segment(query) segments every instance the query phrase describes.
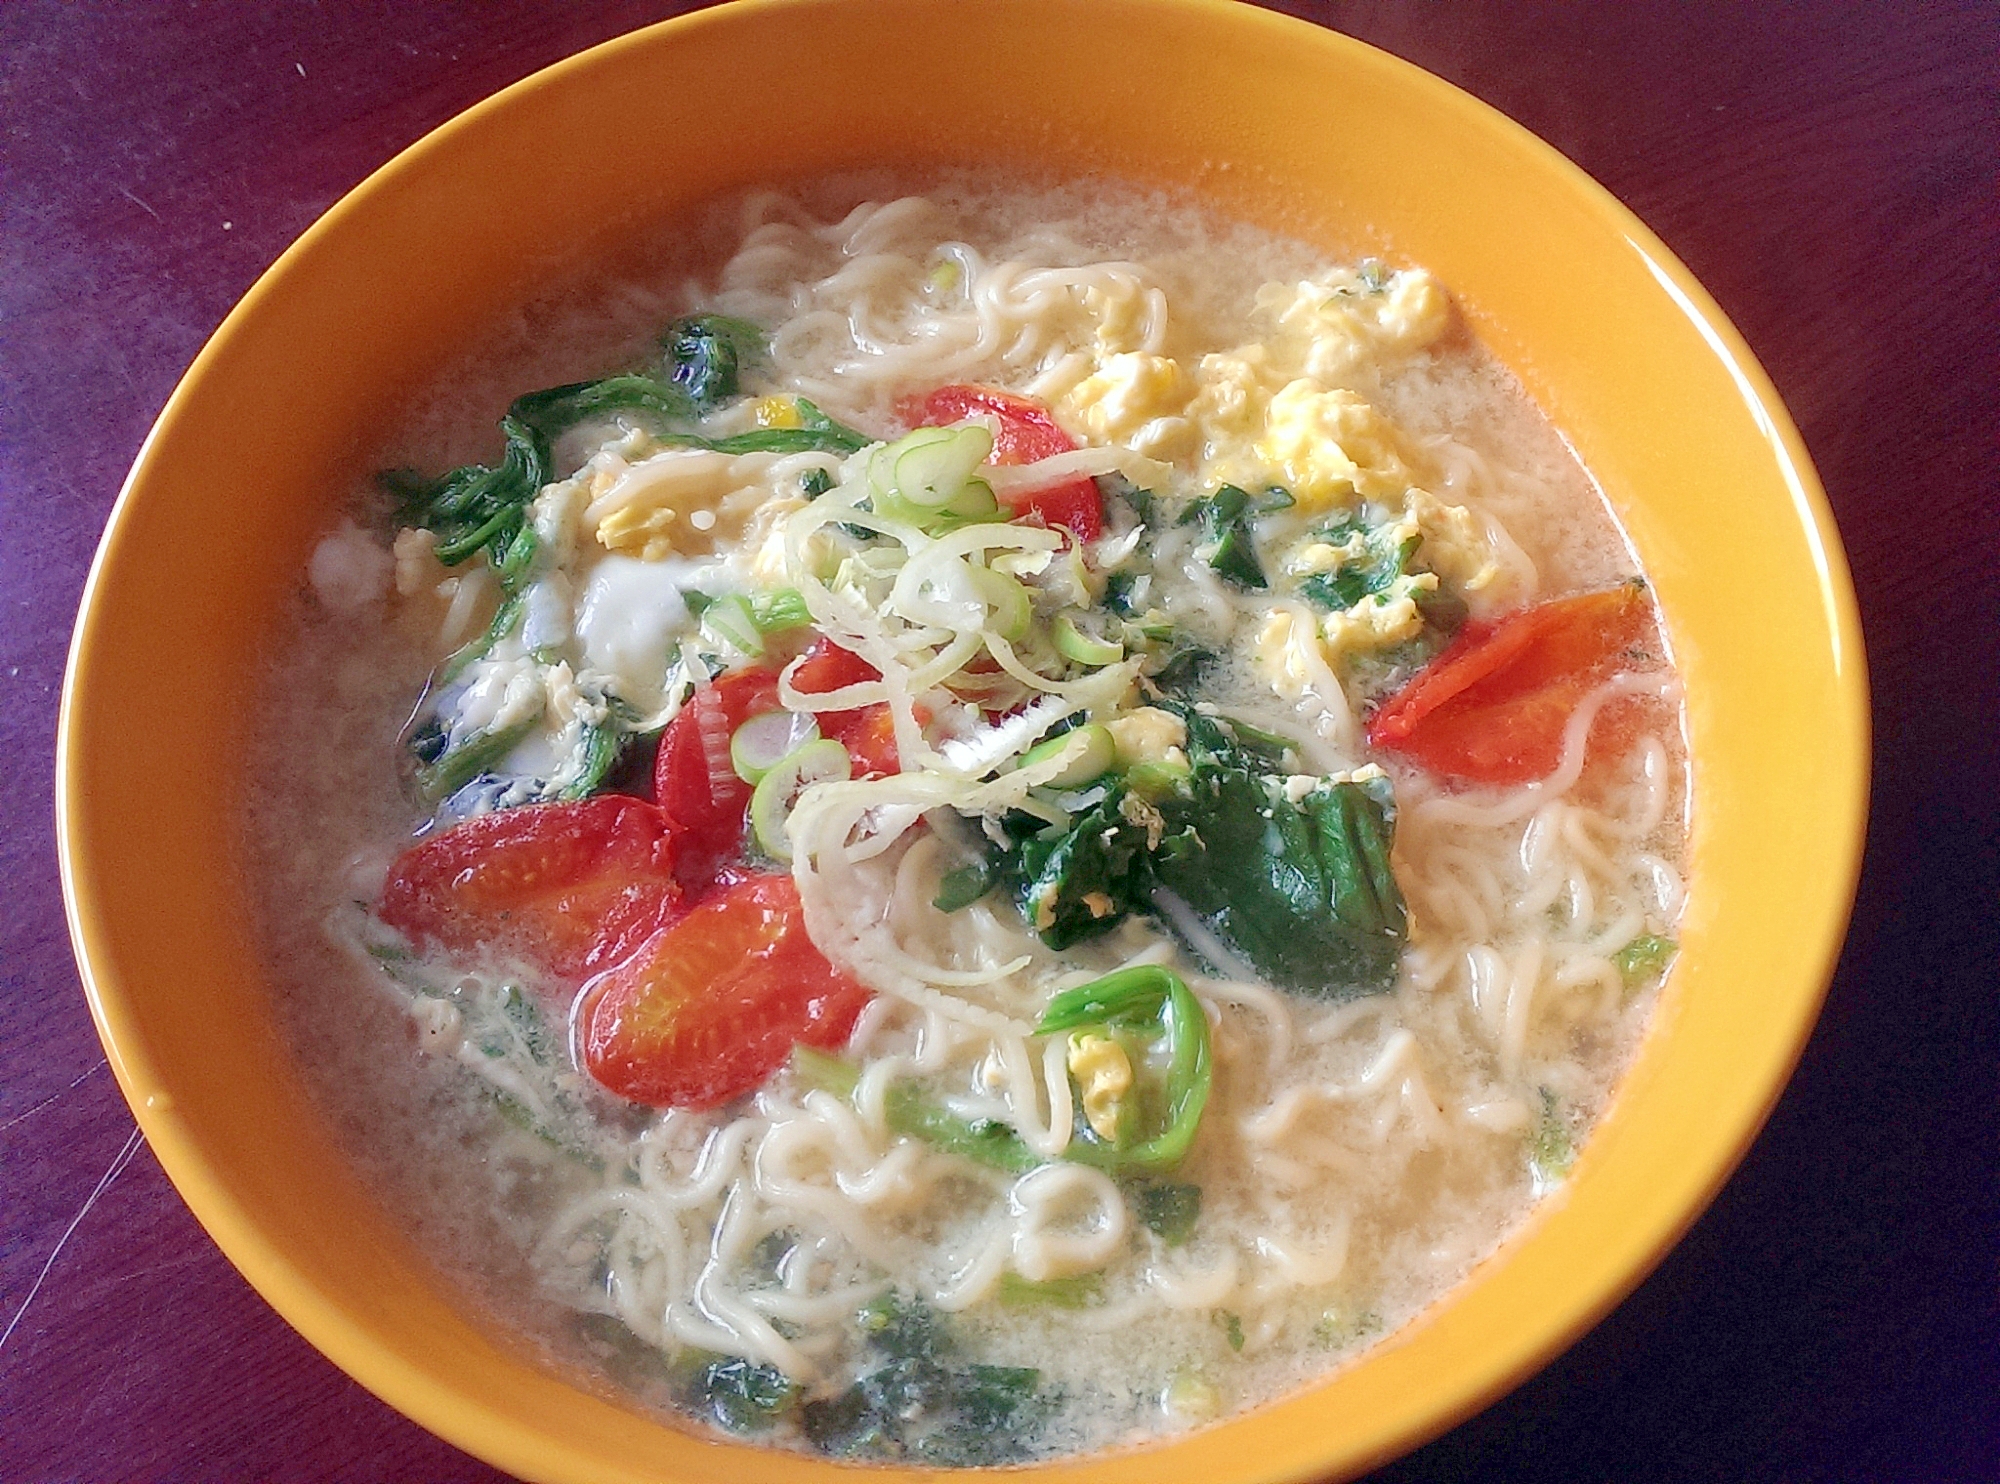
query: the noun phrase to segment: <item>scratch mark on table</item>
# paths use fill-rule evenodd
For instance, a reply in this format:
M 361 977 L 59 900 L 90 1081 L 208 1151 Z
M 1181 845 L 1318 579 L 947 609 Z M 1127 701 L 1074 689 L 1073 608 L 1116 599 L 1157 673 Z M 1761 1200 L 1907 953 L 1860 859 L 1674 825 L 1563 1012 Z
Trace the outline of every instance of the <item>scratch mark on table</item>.
M 37 1296 L 67 1243 L 99 1199 L 129 1164 L 144 1141 L 143 1133 L 135 1127 L 107 1169 L 55 1244 L 28 1293 L 0 1336 L 0 1351 L 4 1348 Z
M 107 1060 L 100 1058 L 64 1088 L 50 1094 L 29 1108 L 0 1124 L 0 1132 L 5 1132 L 58 1100 L 97 1072 L 108 1065 Z
M 119 193 L 142 208 L 157 221 L 163 220 L 152 207 L 127 188 L 119 187 Z

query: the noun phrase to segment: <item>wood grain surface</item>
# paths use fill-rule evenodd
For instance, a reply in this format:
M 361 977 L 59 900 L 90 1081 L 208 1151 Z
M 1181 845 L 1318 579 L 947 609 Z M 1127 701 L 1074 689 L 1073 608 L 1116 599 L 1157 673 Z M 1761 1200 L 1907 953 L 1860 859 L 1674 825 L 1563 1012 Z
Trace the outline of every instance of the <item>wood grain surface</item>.
M 1378 1474 L 1378 1480 L 2000 1480 L 2000 1078 L 2000 221 L 2000 9 L 1988 4 L 1455 3 L 1279 5 L 1410 59 L 1496 105 L 1576 160 L 1662 234 L 1740 325 L 1799 421 L 1834 504 L 1856 572 L 1875 690 L 1875 801 L 1861 901 L 1824 1017 L 1771 1124 L 1714 1206 L 1647 1284 L 1562 1359 L 1482 1415 Z M 82 579 L 120 481 L 171 386 L 233 302 L 317 214 L 395 151 L 493 90 L 583 47 L 689 6 L 631 3 L 211 4 L 10 0 L 0 7 L 0 763 L 0 933 L 0 1481 L 493 1480 L 502 1477 L 405 1421 L 331 1367 L 285 1326 L 221 1258 L 160 1173 L 107 1073 L 68 951 L 52 845 L 51 769 L 57 691 Z

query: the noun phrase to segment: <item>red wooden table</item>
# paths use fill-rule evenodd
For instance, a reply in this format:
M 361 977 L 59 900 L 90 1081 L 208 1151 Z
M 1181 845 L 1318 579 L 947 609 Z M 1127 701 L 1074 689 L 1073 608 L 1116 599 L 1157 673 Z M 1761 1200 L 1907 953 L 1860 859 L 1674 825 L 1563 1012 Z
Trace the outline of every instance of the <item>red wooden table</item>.
M 1638 1293 L 1549 1370 L 1480 1417 L 1383 1472 L 1381 1480 L 2000 1480 L 2000 1182 L 1995 1176 L 2000 1046 L 2000 303 L 2000 9 L 1983 4 L 1689 6 L 1660 0 L 1604 5 L 1489 3 L 1283 5 L 1415 61 L 1493 103 L 1571 156 L 1661 232 L 1744 330 L 1801 424 L 1835 506 L 1856 569 L 1875 689 L 1876 801 L 1855 925 L 1819 1030 L 1768 1129 L 1713 1208 Z M 235 299 L 315 216 L 394 151 L 493 90 L 582 47 L 688 6 L 660 3 L 205 6 L 9 0 L 0 13 L 0 749 L 7 768 L 0 866 L 0 1480 L 493 1480 L 500 1476 L 398 1417 L 332 1368 L 269 1311 L 202 1235 L 139 1138 L 105 1066 L 68 956 L 50 826 L 53 719 L 65 648 L 84 572 L 122 475 L 172 384 Z

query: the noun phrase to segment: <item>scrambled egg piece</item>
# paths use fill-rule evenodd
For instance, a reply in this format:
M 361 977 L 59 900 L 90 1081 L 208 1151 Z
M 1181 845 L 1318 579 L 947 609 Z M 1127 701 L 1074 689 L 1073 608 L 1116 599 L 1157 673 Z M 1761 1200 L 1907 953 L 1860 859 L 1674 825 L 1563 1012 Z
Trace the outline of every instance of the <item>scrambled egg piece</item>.
M 1180 415 L 1194 393 L 1180 365 L 1171 358 L 1140 352 L 1123 352 L 1106 357 L 1099 369 L 1070 388 L 1057 410 L 1065 424 L 1091 442 L 1121 444 L 1152 457 L 1170 460 L 1193 452 L 1197 441 L 1194 425 Z
M 752 406 L 752 418 L 756 427 L 762 429 L 795 429 L 803 426 L 795 397 L 787 396 L 767 396 L 758 399 Z
M 1094 276 L 1081 291 L 1084 307 L 1094 318 L 1095 342 L 1101 361 L 1104 357 L 1142 348 L 1152 336 L 1154 322 L 1163 311 L 1164 302 L 1159 293 L 1138 276 L 1128 271 Z
M 1284 560 L 1284 568 L 1289 574 L 1300 577 L 1336 573 L 1350 565 L 1374 560 L 1376 553 L 1370 542 L 1370 531 L 1356 528 L 1344 541 L 1337 544 L 1323 539 L 1309 539 Z M 1400 519 L 1379 529 L 1375 534 L 1384 546 L 1397 547 L 1422 533 L 1416 515 L 1407 510 Z
M 1248 345 L 1231 352 L 1212 353 L 1202 357 L 1196 370 L 1197 392 L 1187 411 L 1213 439 L 1254 438 L 1262 427 L 1265 406 L 1276 382 L 1271 376 L 1268 351 L 1261 345 Z
M 1414 520 L 1423 538 L 1422 551 L 1428 565 L 1464 593 L 1471 595 L 1483 594 L 1503 576 L 1490 541 L 1469 508 L 1445 504 L 1422 489 L 1412 488 L 1407 496 L 1407 518 Z
M 1079 1088 L 1086 1119 L 1093 1132 L 1109 1142 L 1115 1139 L 1126 1093 L 1134 1086 L 1134 1073 L 1129 1057 L 1118 1043 L 1105 1035 L 1078 1031 L 1070 1036 L 1066 1053 L 1068 1070 Z
M 1121 769 L 1148 762 L 1187 763 L 1183 749 L 1186 739 L 1185 723 L 1178 716 L 1157 707 L 1141 706 L 1106 723 L 1114 744 L 1117 764 Z
M 1323 382 L 1337 382 L 1367 363 L 1409 355 L 1428 346 L 1444 332 L 1449 320 L 1448 300 L 1431 275 L 1421 270 L 1400 271 L 1375 279 L 1363 271 L 1349 270 L 1323 282 L 1301 281 L 1295 285 L 1267 284 L 1256 294 L 1255 311 L 1273 326 L 1275 338 L 1292 350 L 1304 375 Z
M 704 555 L 741 541 L 745 528 L 771 493 L 763 477 L 775 457 L 767 453 L 734 456 L 709 450 L 669 449 L 626 469 L 601 490 L 596 488 L 582 518 L 605 549 L 655 562 L 673 555 Z
M 1412 480 L 1396 428 L 1358 394 L 1342 389 L 1329 390 L 1307 377 L 1290 382 L 1271 398 L 1256 452 L 1280 472 L 1302 509 L 1312 511 L 1352 503 L 1355 497 L 1385 499 L 1400 497 Z
M 1416 637 L 1422 631 L 1423 619 L 1415 594 L 1437 589 L 1438 576 L 1427 572 L 1398 577 L 1385 591 L 1365 597 L 1347 609 L 1326 615 L 1320 626 L 1323 653 L 1331 664 L 1351 653 L 1384 649 Z

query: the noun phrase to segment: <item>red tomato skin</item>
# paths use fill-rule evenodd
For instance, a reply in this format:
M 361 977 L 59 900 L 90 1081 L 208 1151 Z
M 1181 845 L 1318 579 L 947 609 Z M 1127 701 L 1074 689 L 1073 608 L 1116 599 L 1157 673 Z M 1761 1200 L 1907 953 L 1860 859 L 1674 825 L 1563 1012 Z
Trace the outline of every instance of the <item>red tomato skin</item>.
M 886 703 L 878 703 L 853 712 L 838 713 L 843 719 L 838 728 L 830 728 L 822 721 L 823 732 L 841 742 L 848 752 L 856 776 L 864 778 L 884 777 L 901 772 L 892 711 Z M 923 720 L 923 708 L 916 708 L 919 718 Z
M 994 388 L 972 385 L 956 385 L 937 389 L 917 407 L 913 415 L 918 426 L 948 425 L 982 413 L 993 416 L 999 422 L 991 463 L 1004 466 L 1026 464 L 1074 450 L 1078 445 L 1044 408 L 1027 399 Z M 1098 539 L 1103 533 L 1103 501 L 1094 480 L 1082 476 L 1029 493 L 1008 503 L 1015 519 L 1032 519 L 1045 525 L 1067 527 L 1084 543 Z
M 873 703 L 859 708 L 815 713 L 821 734 L 841 742 L 848 752 L 857 777 L 883 777 L 901 771 L 892 715 L 887 703 Z M 820 694 L 880 678 L 880 671 L 863 658 L 823 636 L 813 641 L 792 677 L 793 687 L 804 694 Z M 921 708 L 917 708 L 920 722 L 926 719 Z
M 654 798 L 667 821 L 682 839 L 682 877 L 693 887 L 712 878 L 716 865 L 739 852 L 752 789 L 733 772 L 728 747 L 736 728 L 752 716 L 779 709 L 776 673 L 753 667 L 720 677 L 710 688 L 693 696 L 664 732 L 655 763 Z
M 1582 699 L 1619 669 L 1621 658 L 1650 635 L 1650 612 L 1642 589 L 1630 583 L 1613 589 L 1545 602 L 1491 623 L 1468 625 L 1448 648 L 1373 715 L 1366 730 L 1370 744 L 1397 753 L 1442 776 L 1472 782 L 1516 785 L 1546 776 L 1560 764 L 1565 727 Z M 1614 741 L 1619 728 L 1592 734 L 1598 751 Z
M 626 795 L 603 795 L 583 801 L 525 806 L 477 816 L 408 848 L 391 868 L 377 909 L 381 919 L 420 945 L 468 957 L 496 950 L 513 953 L 557 979 L 580 981 L 625 959 L 683 910 L 675 834 L 655 806 Z
M 1028 399 L 994 388 L 965 383 L 936 389 L 918 405 L 914 418 L 917 426 L 944 426 L 981 414 L 993 416 L 999 421 L 992 462 L 1002 465 L 1022 465 L 1074 450 L 1078 446 L 1043 407 Z
M 792 686 L 801 693 L 819 695 L 881 678 L 881 672 L 861 656 L 836 644 L 826 636 L 819 636 L 807 649 L 792 676 Z M 814 713 L 823 734 L 831 736 L 869 707 Z
M 1103 500 L 1095 482 L 1086 477 L 1073 480 L 1029 492 L 1009 504 L 1015 518 L 1051 527 L 1066 527 L 1084 544 L 1096 540 L 1103 534 Z
M 630 1100 L 658 1107 L 713 1108 L 755 1090 L 786 1062 L 795 1043 L 833 1050 L 845 1043 L 870 993 L 834 968 L 809 940 L 796 887 L 789 875 L 739 876 L 673 926 L 658 931 L 631 959 L 590 981 L 579 997 L 578 1043 L 586 1071 L 608 1090 Z

